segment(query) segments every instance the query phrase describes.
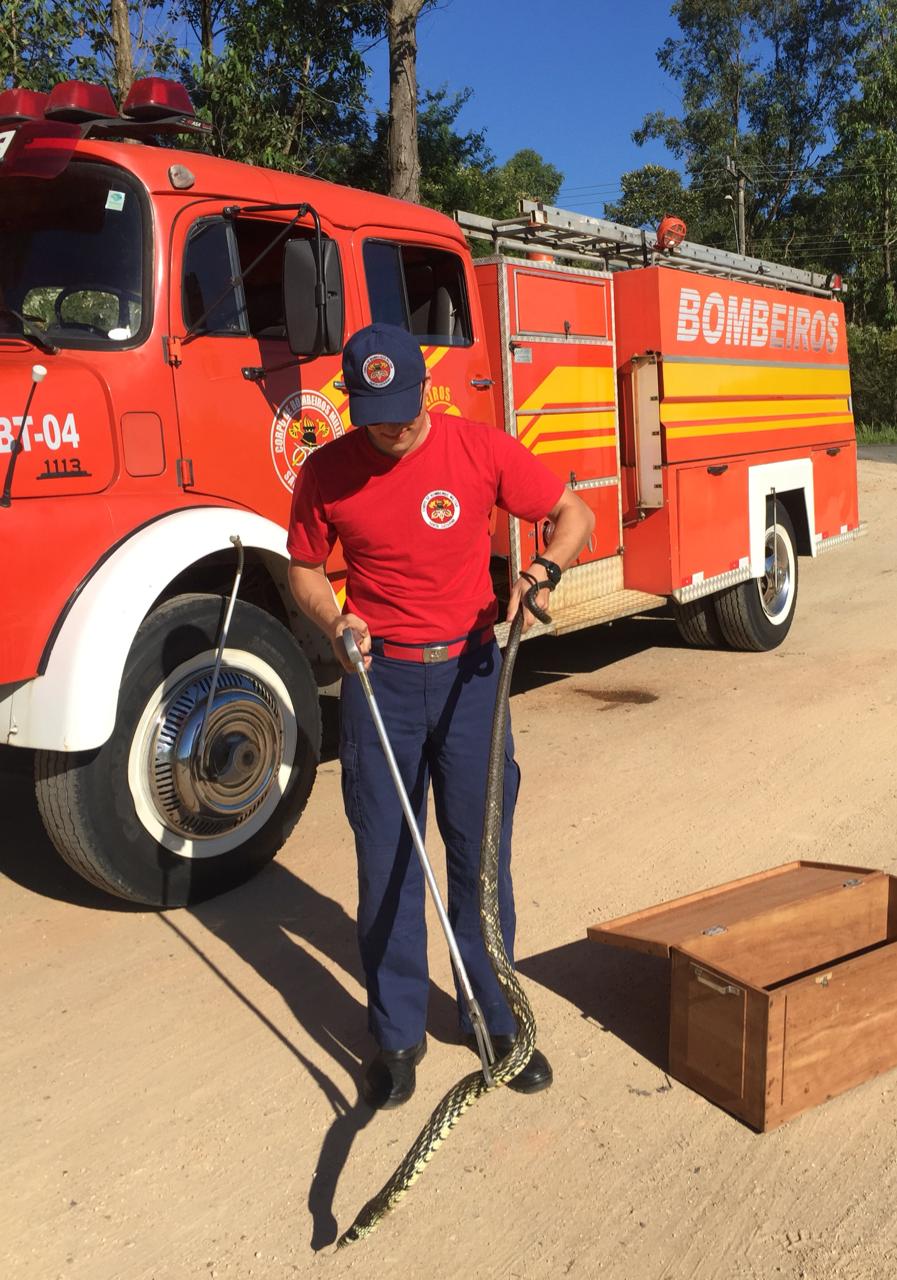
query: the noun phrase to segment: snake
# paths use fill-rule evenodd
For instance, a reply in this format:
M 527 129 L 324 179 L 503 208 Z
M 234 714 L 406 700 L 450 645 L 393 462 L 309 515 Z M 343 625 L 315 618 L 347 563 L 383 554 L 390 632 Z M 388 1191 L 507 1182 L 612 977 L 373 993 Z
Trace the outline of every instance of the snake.
M 370 1235 L 388 1213 L 401 1202 L 463 1114 L 483 1095 L 509 1083 L 527 1066 L 536 1045 L 536 1024 L 534 1014 L 505 950 L 500 923 L 498 891 L 498 862 L 503 813 L 504 747 L 509 715 L 509 698 L 511 679 L 522 633 L 524 612 L 522 606 L 516 613 L 509 632 L 497 688 L 488 762 L 485 809 L 480 855 L 479 884 L 480 927 L 487 956 L 515 1019 L 516 1031 L 509 1050 L 490 1067 L 492 1083 L 488 1083 L 481 1069 L 465 1076 L 444 1095 L 400 1163 L 376 1195 L 364 1205 L 349 1228 L 336 1241 L 339 1250 Z M 539 621 L 550 622 L 550 616 L 535 603 L 535 596 L 549 584 L 539 583 L 532 585 L 525 596 L 525 606 Z

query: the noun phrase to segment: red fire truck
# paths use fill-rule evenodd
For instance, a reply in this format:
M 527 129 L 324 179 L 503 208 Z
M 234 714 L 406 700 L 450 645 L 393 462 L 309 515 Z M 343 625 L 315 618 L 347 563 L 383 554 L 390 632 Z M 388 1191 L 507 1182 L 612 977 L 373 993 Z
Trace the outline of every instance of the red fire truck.
M 428 407 L 470 416 L 517 435 L 596 510 L 596 535 L 553 597 L 551 632 L 563 633 L 672 601 L 686 642 L 765 651 L 782 641 L 795 615 L 799 555 L 814 555 L 859 533 L 854 436 L 843 310 L 827 278 L 689 243 L 674 218 L 657 235 L 524 202 L 519 219 L 497 222 L 461 213 L 453 220 L 416 205 L 171 147 L 171 135 L 203 131 L 182 88 L 156 78 L 137 82 L 119 114 L 106 90 L 69 81 L 46 96 L 15 89 L 0 94 L 0 536 L 0 741 L 34 750 L 37 798 L 49 835 L 67 862 L 100 887 L 133 901 L 166 906 L 198 900 L 241 881 L 275 855 L 300 814 L 315 778 L 320 736 L 318 691 L 337 677 L 329 647 L 296 611 L 287 592 L 285 535 L 292 485 L 310 452 L 350 429 L 339 357 L 346 334 L 374 319 L 403 325 L 418 337 L 433 378 Z M 551 532 L 495 513 L 493 570 L 499 598 Z M 337 552 L 328 570 L 338 599 L 346 572 Z M 495 252 L 474 259 L 466 237 L 486 238 Z

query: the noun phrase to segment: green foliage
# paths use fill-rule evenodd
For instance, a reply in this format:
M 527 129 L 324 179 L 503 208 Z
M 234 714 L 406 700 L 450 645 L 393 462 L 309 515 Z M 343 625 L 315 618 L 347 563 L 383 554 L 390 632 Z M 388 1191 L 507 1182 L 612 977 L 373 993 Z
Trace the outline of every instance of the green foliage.
M 857 93 L 841 105 L 837 119 L 838 137 L 833 159 L 837 168 L 827 197 L 830 216 L 841 240 L 840 266 L 851 278 L 853 319 L 871 321 L 890 328 L 897 324 L 897 299 L 894 292 L 897 269 L 897 121 L 894 110 L 897 103 L 897 0 L 877 0 L 867 9 L 862 50 L 856 61 Z
M 362 146 L 366 140 L 365 95 L 366 66 L 355 44 L 358 36 L 372 29 L 372 5 L 335 5 L 323 0 L 268 0 L 263 4 L 227 0 L 213 11 L 221 53 L 202 49 L 199 58 L 184 68 L 184 75 L 199 110 L 213 124 L 215 149 L 220 155 L 248 163 L 336 178 L 344 149 Z M 201 24 L 200 6 L 188 2 L 185 14 L 192 23 Z
M 469 88 L 450 95 L 446 86 L 423 93 L 419 107 L 418 130 L 421 166 L 421 203 L 450 214 L 457 208 L 498 218 L 515 214 L 519 197 L 554 202 L 564 176 L 532 149 L 522 149 L 502 165 L 497 165 L 482 130 L 457 131 L 458 116 L 473 94 Z M 387 190 L 386 150 L 387 114 L 379 113 L 369 147 L 345 152 L 345 168 L 340 180 L 359 187 L 383 192 Z
M 69 79 L 79 79 L 112 85 L 115 81 L 113 69 L 114 57 L 109 6 L 104 0 L 83 0 L 70 4 L 60 0 L 0 0 L 0 85 L 11 85 L 47 92 L 58 82 Z M 129 0 L 132 23 L 132 48 L 135 76 L 170 73 L 184 52 L 178 49 L 163 0 Z
M 0 86 L 14 86 L 46 92 L 57 82 L 83 73 L 89 75 L 94 69 L 87 60 L 75 56 L 71 49 L 82 32 L 83 22 L 75 8 L 61 3 L 45 3 L 41 0 L 0 0 Z
M 860 0 L 677 0 L 672 10 L 680 25 L 681 38 L 667 40 L 657 54 L 661 67 L 682 86 L 682 114 L 650 113 L 633 136 L 638 143 L 658 138 L 684 163 L 691 199 L 690 233 L 707 243 L 734 247 L 732 212 L 724 196 L 736 194 L 735 180 L 725 171 L 727 156 L 747 175 L 745 210 L 746 252 L 815 267 L 822 247 L 818 232 L 821 192 L 813 171 L 818 149 L 825 144 L 841 104 L 850 95 L 850 79 L 843 73 L 860 41 Z
M 694 193 L 684 186 L 681 174 L 676 170 L 650 163 L 640 169 L 625 173 L 621 177 L 622 196 L 619 201 L 605 204 L 605 214 L 608 218 L 628 226 L 653 229 L 666 214 L 674 214 L 685 219 L 690 239 L 700 239 L 700 205 Z
M 848 336 L 854 416 L 858 424 L 863 424 L 869 429 L 874 429 L 875 424 L 897 424 L 897 331 L 884 329 L 872 324 L 860 326 L 852 324 L 848 326 Z

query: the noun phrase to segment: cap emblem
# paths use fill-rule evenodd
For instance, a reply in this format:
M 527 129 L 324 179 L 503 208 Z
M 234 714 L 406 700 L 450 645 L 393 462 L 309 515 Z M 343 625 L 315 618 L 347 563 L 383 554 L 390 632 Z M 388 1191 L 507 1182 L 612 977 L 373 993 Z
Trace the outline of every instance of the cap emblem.
M 378 389 L 386 387 L 393 381 L 395 374 L 395 367 L 392 360 L 384 354 L 379 353 L 368 356 L 362 366 L 362 375 L 366 383 L 373 388 Z

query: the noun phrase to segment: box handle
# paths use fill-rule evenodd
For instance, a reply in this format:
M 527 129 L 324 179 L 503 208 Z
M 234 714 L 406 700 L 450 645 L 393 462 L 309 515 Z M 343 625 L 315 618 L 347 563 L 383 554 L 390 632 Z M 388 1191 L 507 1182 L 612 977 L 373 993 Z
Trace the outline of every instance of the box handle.
M 734 985 L 722 982 L 697 966 L 693 966 L 694 975 L 697 982 L 711 989 L 717 993 L 723 995 L 739 995 L 744 994 L 741 989 Z

